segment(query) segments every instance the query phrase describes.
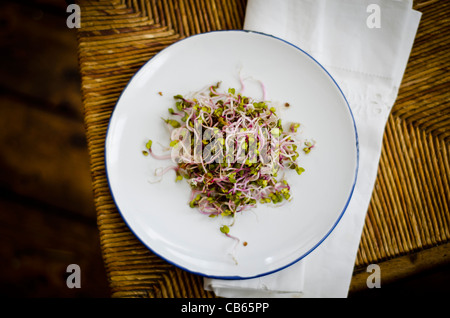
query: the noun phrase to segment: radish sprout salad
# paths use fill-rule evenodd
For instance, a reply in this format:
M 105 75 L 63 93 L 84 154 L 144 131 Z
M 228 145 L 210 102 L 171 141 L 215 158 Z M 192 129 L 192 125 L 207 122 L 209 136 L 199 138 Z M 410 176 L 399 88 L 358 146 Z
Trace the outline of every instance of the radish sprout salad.
M 160 177 L 169 171 L 175 171 L 177 181 L 186 180 L 192 189 L 188 205 L 211 217 L 223 216 L 232 218 L 232 224 L 221 226 L 220 231 L 226 235 L 232 237 L 229 233 L 235 219 L 236 214 L 260 204 L 268 204 L 279 205 L 292 199 L 291 187 L 284 177 L 285 169 L 294 169 L 300 176 L 305 170 L 298 161 L 299 151 L 309 152 L 316 145 L 310 141 L 301 141 L 296 134 L 301 124 L 293 122 L 283 126 L 276 108 L 270 101 L 254 99 L 236 92 L 233 87 L 221 92 L 220 83 L 210 86 L 190 96 L 174 95 L 174 107 L 168 109 L 168 118 L 163 119 L 170 131 L 170 154 L 163 155 L 155 153 L 152 149 L 152 140 L 147 141 L 143 154 L 158 159 L 171 159 L 175 164 L 159 170 L 155 174 Z M 287 102 L 283 107 L 291 106 Z

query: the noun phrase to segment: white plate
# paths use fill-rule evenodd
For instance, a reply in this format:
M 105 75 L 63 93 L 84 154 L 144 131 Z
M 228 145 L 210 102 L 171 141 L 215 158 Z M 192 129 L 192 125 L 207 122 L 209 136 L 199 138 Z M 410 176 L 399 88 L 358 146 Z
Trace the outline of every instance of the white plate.
M 226 279 L 252 278 L 274 272 L 293 264 L 313 251 L 332 231 L 344 213 L 353 192 L 358 166 L 358 145 L 356 129 L 350 109 L 339 87 L 325 69 L 304 51 L 280 39 L 260 33 L 241 31 L 219 31 L 193 36 L 175 43 L 155 56 L 138 71 L 121 95 L 111 118 L 106 139 L 106 162 L 108 182 L 117 207 L 130 229 L 151 251 L 182 269 L 205 276 Z M 170 137 L 160 117 L 168 117 L 168 107 L 174 107 L 173 95 L 185 95 L 220 81 L 223 89 L 230 87 L 240 89 L 240 73 L 243 78 L 251 77 L 262 82 L 266 88 L 267 99 L 283 103 L 288 102 L 291 106 L 280 115 L 284 123 L 295 121 L 304 125 L 303 136 L 316 140 L 318 146 L 309 154 L 298 157 L 306 171 L 299 177 L 292 169 L 286 177 L 291 186 L 293 200 L 282 207 L 275 208 L 259 204 L 257 208 L 239 214 L 230 233 L 249 245 L 238 244 L 221 233 L 218 228 L 225 221 L 221 218 L 210 218 L 187 206 L 191 189 L 185 181 L 175 183 L 175 175 L 173 171 L 166 174 L 160 183 L 150 183 L 156 168 L 172 165 L 171 160 L 161 161 L 142 155 L 146 141 L 152 138 L 155 152 L 164 151 L 157 142 L 167 146 Z M 243 94 L 257 98 L 263 96 L 258 81 L 247 81 Z M 237 263 L 230 256 L 234 253 Z

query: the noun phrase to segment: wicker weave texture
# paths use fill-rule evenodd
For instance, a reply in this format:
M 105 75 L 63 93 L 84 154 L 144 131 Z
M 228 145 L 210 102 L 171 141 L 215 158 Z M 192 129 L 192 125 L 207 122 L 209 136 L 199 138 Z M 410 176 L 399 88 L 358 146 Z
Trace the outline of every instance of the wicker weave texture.
M 104 162 L 104 145 L 109 119 L 120 94 L 134 73 L 149 59 L 165 47 L 192 34 L 223 29 L 241 29 L 244 21 L 246 1 L 200 0 L 177 0 L 163 1 L 153 0 L 117 1 L 80 1 L 82 22 L 78 33 L 79 55 L 87 134 L 96 207 L 104 262 L 113 297 L 215 297 L 211 293 L 204 291 L 201 277 L 182 271 L 151 253 L 129 230 L 117 210 L 108 187 Z M 367 216 L 356 261 L 356 268 L 447 242 L 450 237 L 449 189 L 450 171 L 450 140 L 449 45 L 449 32 L 443 32 L 450 12 L 450 2 L 427 1 L 414 3 L 415 8 L 424 13 L 397 101 L 387 122 L 377 180 Z

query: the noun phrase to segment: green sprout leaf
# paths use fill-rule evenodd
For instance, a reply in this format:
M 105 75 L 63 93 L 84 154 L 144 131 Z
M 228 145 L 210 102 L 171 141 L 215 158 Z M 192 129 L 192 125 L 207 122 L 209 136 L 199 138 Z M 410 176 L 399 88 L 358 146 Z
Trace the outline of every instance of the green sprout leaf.
M 166 121 L 165 119 L 166 123 L 167 123 L 171 125 L 171 126 L 175 128 L 179 128 L 181 125 L 178 121 L 171 119 L 167 119 Z
M 225 234 L 228 234 L 229 232 L 230 231 L 228 226 L 226 225 L 222 225 L 224 226 L 220 227 L 220 231 Z
M 300 175 L 306 170 L 304 168 L 297 166 L 295 169 L 298 174 L 299 175 Z

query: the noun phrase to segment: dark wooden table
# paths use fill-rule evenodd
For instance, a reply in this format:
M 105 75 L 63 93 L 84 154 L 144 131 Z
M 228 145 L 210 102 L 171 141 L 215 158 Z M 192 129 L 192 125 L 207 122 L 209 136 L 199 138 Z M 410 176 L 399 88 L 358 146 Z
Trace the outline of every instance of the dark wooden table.
M 0 64 L 0 273 L 0 294 L 1 298 L 42 297 L 108 297 L 110 293 L 102 261 L 93 195 L 88 152 L 86 142 L 77 50 L 78 44 L 75 30 L 66 27 L 66 2 L 57 0 L 39 0 L 21 1 L 5 0 L 0 2 L 0 46 L 2 58 Z M 79 264 L 82 271 L 82 289 L 69 289 L 66 285 L 66 267 L 74 263 Z

